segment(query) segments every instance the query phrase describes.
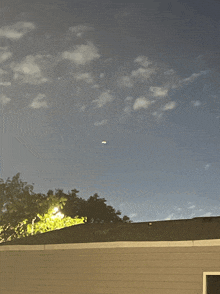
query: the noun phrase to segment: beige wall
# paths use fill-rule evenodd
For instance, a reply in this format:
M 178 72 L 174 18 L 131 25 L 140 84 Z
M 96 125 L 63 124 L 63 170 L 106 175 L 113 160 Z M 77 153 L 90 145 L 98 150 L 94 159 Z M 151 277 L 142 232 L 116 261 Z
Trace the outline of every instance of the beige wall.
M 203 294 L 203 272 L 216 272 L 220 271 L 220 240 L 209 241 L 161 242 L 121 242 L 48 245 L 38 245 L 0 246 L 0 294 L 29 294 L 38 293 L 49 294 L 68 294 L 72 293 L 81 294 L 182 294 Z

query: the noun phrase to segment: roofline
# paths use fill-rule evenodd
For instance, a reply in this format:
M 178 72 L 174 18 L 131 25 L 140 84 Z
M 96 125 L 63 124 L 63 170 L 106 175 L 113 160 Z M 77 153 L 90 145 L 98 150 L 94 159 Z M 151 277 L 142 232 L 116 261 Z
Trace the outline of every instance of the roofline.
M 152 241 L 128 241 L 106 242 L 82 243 L 75 243 L 55 244 L 33 245 L 6 245 L 0 246 L 0 251 L 17 251 L 36 250 L 34 251 L 43 250 L 56 250 L 79 249 L 88 249 L 111 248 L 120 248 L 143 247 L 178 247 L 211 246 L 220 246 L 220 239 L 211 239 L 209 240 L 200 240 L 178 241 L 158 241 L 160 242 Z

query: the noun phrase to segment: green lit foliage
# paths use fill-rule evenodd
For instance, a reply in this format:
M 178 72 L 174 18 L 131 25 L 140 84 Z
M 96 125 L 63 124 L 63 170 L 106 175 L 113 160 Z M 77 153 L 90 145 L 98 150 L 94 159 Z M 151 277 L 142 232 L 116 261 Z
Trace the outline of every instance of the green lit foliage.
M 8 178 L 6 182 L 0 179 L 0 243 L 27 236 L 41 233 L 74 225 L 81 223 L 116 223 L 120 222 L 125 223 L 133 222 L 125 215 L 122 219 L 120 218 L 121 212 L 116 210 L 111 206 L 105 204 L 106 200 L 103 198 L 99 198 L 98 194 L 95 194 L 87 200 L 81 198 L 76 194 L 80 192 L 75 189 L 65 194 L 62 189 L 56 189 L 54 194 L 53 190 L 49 190 L 46 195 L 33 192 L 33 186 L 19 180 L 20 173 L 19 173 L 11 179 Z M 60 217 L 54 218 L 52 212 L 56 206 L 65 217 L 61 218 Z M 4 209 L 5 211 L 1 213 Z
M 82 222 L 82 218 L 81 220 L 66 218 L 62 220 L 57 219 L 52 223 L 49 216 L 50 212 L 56 207 L 57 207 L 62 209 L 67 200 L 64 196 L 59 194 L 53 196 L 53 191 L 48 191 L 47 197 L 42 194 L 37 194 L 33 192 L 33 186 L 27 185 L 20 180 L 19 179 L 20 173 L 19 173 L 11 179 L 13 180 L 6 179 L 8 180 L 4 183 L 3 179 L 0 182 L 0 211 L 7 210 L 0 214 L 0 242 L 10 241 L 14 239 L 19 238 L 22 236 L 27 236 L 36 232 L 44 232 L 44 229 L 50 230 L 55 227 L 56 229 L 61 228 L 66 224 L 76 224 L 76 222 Z M 41 221 L 34 224 L 34 223 L 38 216 Z
M 73 219 L 69 217 L 65 217 L 62 215 L 54 215 L 54 209 L 49 209 L 48 213 L 43 215 L 37 214 L 37 217 L 41 220 L 36 223 L 32 223 L 28 224 L 27 219 L 20 223 L 15 227 L 15 234 L 11 236 L 6 241 L 10 241 L 14 239 L 18 239 L 22 237 L 31 236 L 29 235 L 34 235 L 67 227 L 80 224 L 84 224 L 84 218 L 78 219 L 80 218 L 75 218 Z M 26 225 L 26 230 L 24 229 L 24 225 Z M 22 228 L 19 231 L 18 228 Z

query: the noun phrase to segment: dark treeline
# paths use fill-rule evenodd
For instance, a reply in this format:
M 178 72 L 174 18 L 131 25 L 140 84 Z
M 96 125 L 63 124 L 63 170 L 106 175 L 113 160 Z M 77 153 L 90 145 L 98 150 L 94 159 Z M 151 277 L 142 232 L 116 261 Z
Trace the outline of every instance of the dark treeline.
M 35 223 L 39 221 L 37 214 L 43 215 L 48 212 L 48 211 L 51 206 L 55 207 L 55 206 L 59 207 L 59 211 L 65 215 L 65 217 L 87 217 L 87 221 L 86 224 L 95 223 L 114 223 L 123 222 L 130 223 L 132 222 L 126 214 L 123 218 L 120 217 L 121 213 L 118 209 L 117 211 L 111 206 L 105 204 L 106 200 L 103 198 L 99 198 L 97 193 L 85 200 L 78 196 L 79 190 L 74 189 L 67 193 L 63 193 L 63 189 L 55 189 L 55 194 L 52 190 L 48 190 L 47 194 L 33 192 L 33 185 L 28 185 L 20 179 L 20 173 L 17 173 L 12 179 L 8 178 L 5 182 L 0 178 L 0 226 L 2 226 L 5 237 L 9 236 L 13 231 L 17 224 L 27 219 L 29 223 L 35 221 Z

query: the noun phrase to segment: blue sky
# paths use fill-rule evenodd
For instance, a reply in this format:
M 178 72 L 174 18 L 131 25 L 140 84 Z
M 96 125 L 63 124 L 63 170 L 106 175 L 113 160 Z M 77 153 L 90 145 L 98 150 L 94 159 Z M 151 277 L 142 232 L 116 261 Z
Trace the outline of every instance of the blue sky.
M 46 193 L 50 189 L 63 189 L 66 193 L 75 188 L 79 190 L 79 196 L 85 199 L 96 193 L 116 209 L 127 215 L 135 222 L 189 218 L 201 216 L 220 215 L 219 151 L 220 87 L 220 40 L 219 1 L 176 1 L 84 1 L 65 0 L 55 1 L 21 1 L 6 1 L 0 9 L 0 113 L 1 177 L 5 180 L 20 172 L 22 180 L 34 185 L 34 192 Z

